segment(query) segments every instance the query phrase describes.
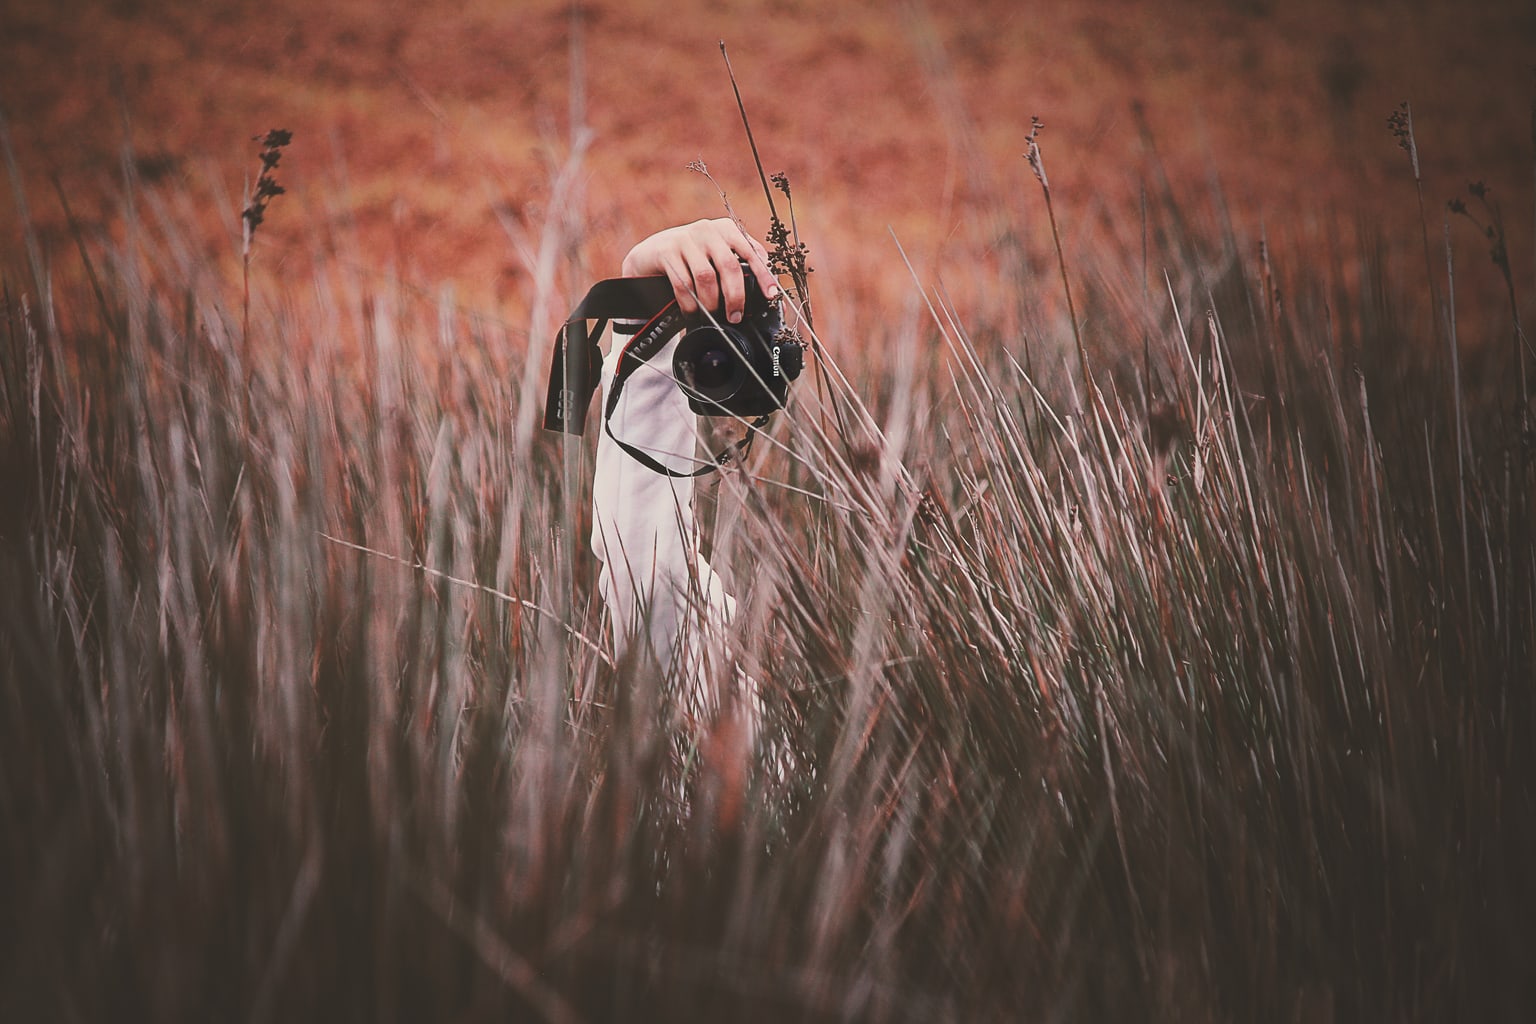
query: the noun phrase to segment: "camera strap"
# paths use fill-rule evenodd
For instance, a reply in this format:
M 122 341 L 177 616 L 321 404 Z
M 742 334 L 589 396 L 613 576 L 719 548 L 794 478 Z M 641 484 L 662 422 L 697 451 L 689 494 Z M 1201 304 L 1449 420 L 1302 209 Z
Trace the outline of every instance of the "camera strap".
M 694 478 L 713 472 L 749 451 L 758 430 L 769 421 L 769 415 L 761 416 L 748 424 L 745 436 L 716 455 L 713 460 L 692 471 L 673 470 L 648 453 L 614 435 L 611 425 L 611 418 L 616 409 L 625 382 L 643 365 L 657 355 L 682 326 L 683 316 L 674 299 L 670 301 L 643 326 L 625 346 L 619 359 L 604 411 L 604 428 L 611 439 L 627 454 L 653 472 L 673 478 Z
M 547 394 L 544 429 L 583 435 L 592 397 L 601 379 L 602 354 L 597 341 L 609 319 L 649 320 L 674 300 L 671 287 L 666 277 L 610 278 L 596 283 L 572 312 L 557 334 Z M 588 333 L 588 320 L 598 320 L 597 329 Z
M 607 279 L 594 285 L 568 318 L 557 335 L 546 401 L 544 429 L 583 435 L 588 411 L 602 374 L 602 354 L 597 340 L 610 319 L 645 321 L 621 353 L 603 415 L 604 429 L 621 450 L 655 473 L 676 478 L 698 477 L 714 471 L 749 449 L 758 429 L 768 422 L 766 414 L 748 424 L 747 435 L 694 471 L 672 470 L 650 454 L 614 435 L 610 422 L 625 383 L 638 368 L 656 356 L 683 326 L 684 317 L 677 305 L 670 282 L 665 276 Z M 597 320 L 596 330 L 588 332 L 587 321 Z

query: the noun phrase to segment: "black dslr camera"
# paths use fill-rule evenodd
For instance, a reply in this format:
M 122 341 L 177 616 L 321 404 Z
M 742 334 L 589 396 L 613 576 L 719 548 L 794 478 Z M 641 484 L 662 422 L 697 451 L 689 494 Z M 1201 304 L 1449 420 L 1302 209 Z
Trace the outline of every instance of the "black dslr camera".
M 768 415 L 785 406 L 789 384 L 798 377 L 803 366 L 803 344 L 795 332 L 784 327 L 778 301 L 765 298 L 753 273 L 743 270 L 746 298 L 742 322 L 733 325 L 725 319 L 723 307 L 711 317 L 698 313 L 684 319 L 684 338 L 678 343 L 673 362 L 674 377 L 688 396 L 690 407 L 697 415 L 731 415 L 747 419 Z
M 544 424 L 547 429 L 582 435 L 589 405 L 602 373 L 602 355 L 596 340 L 610 319 L 643 320 L 643 325 L 624 346 L 604 410 L 605 425 L 629 376 L 659 353 L 677 332 L 684 331 L 673 360 L 673 375 L 688 397 L 690 408 L 699 415 L 763 419 L 785 405 L 789 384 L 803 369 L 804 347 L 797 333 L 784 326 L 777 301 L 765 298 L 753 274 L 744 267 L 745 305 L 742 323 L 729 324 L 722 307 L 713 314 L 681 314 L 666 277 L 618 278 L 598 282 L 575 309 L 558 335 L 549 383 Z M 587 321 L 599 320 L 596 330 L 588 334 Z

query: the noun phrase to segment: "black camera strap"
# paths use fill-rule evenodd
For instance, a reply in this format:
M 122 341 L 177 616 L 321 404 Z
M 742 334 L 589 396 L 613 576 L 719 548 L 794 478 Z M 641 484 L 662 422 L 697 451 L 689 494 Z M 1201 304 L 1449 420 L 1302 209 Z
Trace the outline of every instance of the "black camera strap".
M 544 425 L 547 430 L 583 435 L 591 400 L 601 378 L 602 354 L 598 344 L 603 328 L 610 319 L 649 320 L 673 301 L 672 287 L 666 277 L 610 278 L 596 283 L 572 312 L 556 336 L 554 357 L 548 387 Z M 588 333 L 588 320 L 599 320 L 596 330 Z
M 655 357 L 684 325 L 684 318 L 667 277 L 612 278 L 595 284 L 558 332 L 546 403 L 545 429 L 579 435 L 584 433 L 587 411 L 602 374 L 602 354 L 597 340 L 610 319 L 646 321 L 622 350 L 603 414 L 604 431 L 624 452 L 655 473 L 675 478 L 698 477 L 714 471 L 749 450 L 756 433 L 771 418 L 766 414 L 749 423 L 746 435 L 693 472 L 673 470 L 647 452 L 615 436 L 610 423 L 626 381 L 643 365 Z M 588 333 L 587 320 L 598 320 L 596 329 Z

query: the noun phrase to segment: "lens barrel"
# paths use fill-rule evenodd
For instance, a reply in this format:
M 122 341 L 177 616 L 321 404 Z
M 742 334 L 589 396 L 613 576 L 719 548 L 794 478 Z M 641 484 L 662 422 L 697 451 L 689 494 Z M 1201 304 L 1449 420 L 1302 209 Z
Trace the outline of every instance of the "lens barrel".
M 739 333 L 727 327 L 716 327 L 708 324 L 688 330 L 674 358 L 674 372 L 677 379 L 692 396 L 723 407 L 751 380 L 750 366 L 751 354 Z

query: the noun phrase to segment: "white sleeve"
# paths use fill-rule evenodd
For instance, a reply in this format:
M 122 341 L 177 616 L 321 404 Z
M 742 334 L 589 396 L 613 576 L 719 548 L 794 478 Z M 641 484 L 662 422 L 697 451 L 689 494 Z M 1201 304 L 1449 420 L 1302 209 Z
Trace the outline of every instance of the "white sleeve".
M 609 435 L 603 417 L 621 351 L 629 336 L 616 334 L 603 366 L 601 404 L 597 407 L 599 438 L 594 481 L 592 547 L 601 564 L 599 587 L 611 624 L 616 654 L 622 655 L 639 637 L 650 646 L 663 670 L 684 673 L 692 684 L 700 675 L 699 653 L 706 635 L 730 621 L 736 603 L 699 551 L 693 512 L 694 479 L 669 477 L 653 471 L 623 451 Z M 627 379 L 610 424 L 615 435 L 676 471 L 690 471 L 702 465 L 697 456 L 697 419 L 671 373 L 673 354 L 679 339 L 675 338 Z M 690 653 L 688 666 L 675 662 L 682 650 Z

